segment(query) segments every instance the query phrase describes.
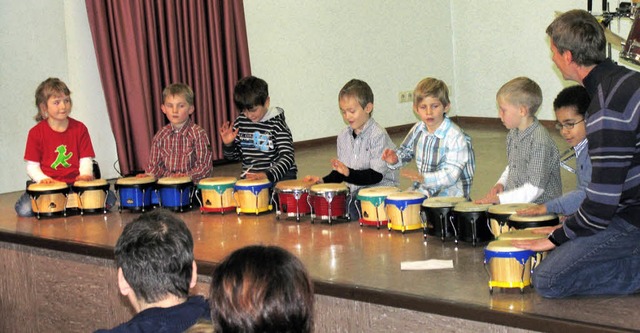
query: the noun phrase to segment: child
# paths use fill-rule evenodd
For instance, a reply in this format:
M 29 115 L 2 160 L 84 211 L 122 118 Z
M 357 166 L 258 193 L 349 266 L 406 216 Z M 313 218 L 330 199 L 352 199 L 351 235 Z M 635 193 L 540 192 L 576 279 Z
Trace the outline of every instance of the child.
M 95 155 L 87 128 L 83 123 L 69 117 L 72 107 L 71 92 L 65 83 L 57 78 L 48 78 L 37 87 L 35 94 L 35 103 L 38 111 L 34 118 L 39 123 L 31 128 L 28 135 L 24 157 L 28 176 L 36 183 L 48 184 L 56 182 L 63 182 L 71 185 L 76 181 L 89 181 L 94 179 L 93 172 L 93 159 Z M 15 204 L 15 209 L 18 215 L 24 217 L 33 216 L 29 194 L 24 193 Z M 107 207 L 112 207 L 115 202 L 115 195 L 109 190 Z
M 190 86 L 180 83 L 170 85 L 164 89 L 161 110 L 167 117 L 169 124 L 160 129 L 153 138 L 151 151 L 145 173 L 139 177 L 151 175 L 157 178 L 168 177 L 178 177 L 189 176 L 195 184 L 204 178 L 210 177 L 212 172 L 212 152 L 210 142 L 206 131 L 191 120 L 189 116 L 194 112 L 194 94 Z
M 312 332 L 314 324 L 314 299 L 313 284 L 302 262 L 292 254 L 277 246 L 254 245 L 242 248 L 232 253 L 217 266 L 212 275 L 210 298 L 211 318 L 217 332 Z
M 349 125 L 339 133 L 337 140 L 337 159 L 332 159 L 331 164 L 333 171 L 322 179 L 317 176 L 306 176 L 305 180 L 317 183 L 337 183 L 346 182 L 350 189 L 349 208 L 349 213 L 352 220 L 359 218 L 355 203 L 358 190 L 364 187 L 373 185 L 388 186 L 399 186 L 397 171 L 388 169 L 380 157 L 384 149 L 394 149 L 395 147 L 385 129 L 378 124 L 371 116 L 374 106 L 374 95 L 369 85 L 364 81 L 352 79 L 340 90 L 338 98 L 339 106 L 344 121 Z
M 295 163 L 293 143 L 291 132 L 285 121 L 284 110 L 278 107 L 270 108 L 270 101 L 267 82 L 251 75 L 238 81 L 234 89 L 234 103 L 241 114 L 234 121 L 233 128 L 228 121 L 220 127 L 219 132 L 224 145 L 223 150 L 225 158 L 231 160 L 241 160 L 246 179 L 268 179 L 272 184 L 281 180 L 296 179 L 297 175 L 297 167 Z
M 197 267 L 194 259 L 192 235 L 183 221 L 164 209 L 157 209 L 143 214 L 124 227 L 115 247 L 115 259 L 118 270 L 117 275 L 120 293 L 127 298 L 137 313 L 131 320 L 110 330 L 100 330 L 96 332 L 182 332 L 201 320 L 210 320 L 210 309 L 207 301 L 201 296 L 188 296 L 189 289 L 195 287 L 197 280 Z
M 558 129 L 563 137 L 572 147 L 575 152 L 576 160 L 576 165 L 577 185 L 576 189 L 560 197 L 547 202 L 544 204 L 521 210 L 516 213 L 521 215 L 540 215 L 550 213 L 569 215 L 575 213 L 586 196 L 585 190 L 591 179 L 591 163 L 588 151 L 588 145 L 586 134 L 585 114 L 590 102 L 590 98 L 586 90 L 583 86 L 577 85 L 563 89 L 555 99 L 553 104 L 557 120 L 556 128 Z
M 469 198 L 475 167 L 475 158 L 470 138 L 459 127 L 446 117 L 446 113 L 450 110 L 450 103 L 448 87 L 443 81 L 433 78 L 425 78 L 418 83 L 414 91 L 414 98 L 413 109 L 422 121 L 416 123 L 405 138 L 400 147 L 396 150 L 386 149 L 382 155 L 382 159 L 387 162 L 389 168 L 396 169 L 403 166 L 415 157 L 419 173 L 403 171 L 402 175 L 414 181 L 414 189 L 429 197 L 436 196 L 464 197 Z
M 497 183 L 484 197 L 475 203 L 492 203 L 497 204 L 534 202 L 539 204 L 561 196 L 561 184 L 558 149 L 547 131 L 534 116 L 542 102 L 542 93 L 538 84 L 527 77 L 518 77 L 504 84 L 497 93 L 496 97 L 499 108 L 499 116 L 506 128 L 510 130 L 507 136 L 507 156 L 508 164 Z

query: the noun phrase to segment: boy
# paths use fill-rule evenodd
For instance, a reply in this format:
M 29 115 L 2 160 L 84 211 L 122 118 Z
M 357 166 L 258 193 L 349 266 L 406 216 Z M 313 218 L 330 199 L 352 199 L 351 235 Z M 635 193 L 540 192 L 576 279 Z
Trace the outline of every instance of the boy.
M 591 103 L 586 113 L 589 154 L 593 162 L 591 182 L 587 185 L 586 196 L 577 213 L 569 216 L 562 226 L 549 235 L 548 239 L 514 242 L 515 246 L 536 251 L 548 251 L 553 249 L 534 271 L 532 279 L 536 292 L 545 297 L 559 298 L 575 295 L 623 295 L 637 293 L 640 289 L 640 218 L 640 151 L 637 146 L 640 135 L 640 73 L 614 63 L 606 57 L 606 42 L 604 30 L 600 24 L 589 12 L 582 10 L 571 10 L 557 17 L 547 28 L 553 62 L 565 78 L 582 84 L 591 96 Z
M 414 91 L 414 98 L 413 109 L 422 121 L 416 123 L 405 138 L 400 147 L 396 150 L 386 149 L 382 155 L 382 159 L 387 162 L 389 168 L 396 169 L 406 164 L 415 157 L 419 173 L 403 171 L 402 175 L 414 181 L 414 189 L 424 194 L 428 197 L 436 196 L 464 197 L 469 198 L 475 167 L 475 158 L 470 138 L 445 115 L 450 109 L 449 89 L 443 81 L 433 78 L 425 78 L 418 83 Z
M 63 182 L 71 185 L 76 181 L 89 181 L 94 180 L 93 169 L 93 159 L 95 155 L 87 128 L 83 123 L 69 117 L 72 107 L 71 92 L 65 83 L 57 78 L 48 78 L 37 87 L 35 94 L 35 101 L 37 112 L 34 119 L 39 123 L 31 128 L 28 135 L 24 157 L 28 175 L 34 183 L 49 184 L 56 182 Z M 26 217 L 33 216 L 30 196 L 25 192 L 18 200 L 15 205 L 16 212 L 19 216 Z M 115 195 L 109 190 L 107 202 L 108 209 L 115 204 Z
M 576 157 L 576 170 L 572 171 L 577 174 L 577 186 L 575 190 L 563 195 L 563 196 L 539 205 L 516 212 L 521 215 L 539 215 L 551 213 L 560 214 L 567 216 L 575 213 L 586 196 L 585 190 L 591 179 L 591 163 L 588 151 L 588 145 L 586 134 L 585 114 L 590 102 L 590 98 L 584 86 L 576 85 L 564 89 L 559 93 L 554 101 L 553 105 L 557 120 L 556 127 L 560 132 L 564 139 L 571 145 Z
M 385 129 L 376 122 L 371 116 L 374 106 L 374 95 L 369 85 L 363 81 L 352 78 L 340 91 L 338 97 L 339 107 L 344 121 L 349 125 L 339 133 L 337 140 L 337 159 L 332 159 L 331 164 L 333 171 L 322 179 L 317 176 L 306 176 L 305 180 L 317 183 L 337 183 L 346 182 L 350 189 L 349 208 L 349 215 L 352 220 L 357 219 L 358 215 L 356 204 L 357 193 L 360 188 L 374 185 L 385 186 L 399 186 L 397 171 L 389 170 L 380 158 L 384 149 L 394 149 L 395 147 Z
M 272 184 L 281 180 L 296 179 L 297 175 L 297 167 L 295 163 L 293 143 L 291 132 L 285 121 L 284 110 L 278 107 L 271 108 L 267 82 L 251 75 L 238 81 L 234 89 L 234 103 L 240 113 L 231 128 L 229 121 L 222 125 L 219 131 L 222 140 L 224 144 L 223 148 L 224 158 L 231 160 L 241 160 L 246 179 L 268 179 Z
M 170 85 L 164 89 L 161 109 L 170 123 L 158 131 L 153 139 L 148 164 L 142 177 L 151 175 L 157 178 L 168 177 L 180 177 L 189 176 L 194 183 L 211 175 L 212 171 L 212 151 L 208 136 L 204 129 L 192 122 L 189 116 L 194 112 L 194 94 L 190 86 L 180 83 Z
M 190 232 L 183 221 L 164 209 L 157 209 L 139 216 L 132 222 L 126 225 L 115 246 L 115 259 L 118 270 L 117 276 L 120 293 L 128 299 L 137 314 L 129 321 L 109 330 L 100 330 L 96 332 L 182 332 L 201 319 L 210 321 L 210 309 L 207 301 L 201 296 L 188 296 L 189 289 L 195 287 L 197 280 L 197 269 L 193 253 L 193 240 Z
M 544 203 L 561 195 L 561 185 L 559 155 L 558 149 L 547 131 L 534 116 L 542 102 L 542 93 L 538 84 L 527 77 L 518 77 L 504 84 L 498 91 L 496 97 L 499 108 L 499 116 L 506 128 L 510 130 L 507 136 L 507 156 L 508 164 L 497 183 L 487 194 L 484 198 L 476 201 L 478 203 L 504 204 L 509 203 Z

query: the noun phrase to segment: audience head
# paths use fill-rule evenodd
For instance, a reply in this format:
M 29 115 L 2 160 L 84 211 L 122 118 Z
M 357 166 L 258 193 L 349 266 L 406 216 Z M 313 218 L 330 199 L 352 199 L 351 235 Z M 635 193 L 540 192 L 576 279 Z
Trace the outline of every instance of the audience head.
M 37 114 L 33 117 L 38 122 L 47 118 L 47 112 L 49 100 L 51 98 L 64 99 L 68 99 L 69 109 L 71 106 L 70 90 L 64 82 L 57 78 L 49 78 L 40 83 L 35 92 L 35 104 L 37 108 Z
M 255 245 L 242 248 L 231 253 L 213 272 L 210 297 L 212 323 L 219 332 L 311 332 L 313 328 L 313 308 L 314 302 L 313 285 L 304 266 L 300 260 L 288 251 L 276 246 Z
M 606 41 L 603 27 L 592 14 L 583 10 L 571 10 L 560 15 L 547 27 L 546 32 L 550 38 L 552 50 L 555 48 L 558 54 L 562 55 L 567 51 L 571 51 L 572 61 L 581 66 L 588 66 L 595 65 L 606 59 Z
M 184 222 L 171 212 L 163 209 L 157 209 L 141 215 L 125 227 L 116 244 L 115 251 L 115 258 L 118 269 L 118 282 L 122 294 L 128 296 L 135 296 L 135 300 L 139 303 L 152 304 L 173 297 L 186 300 L 190 287 L 195 286 L 197 272 L 193 252 L 193 237 Z

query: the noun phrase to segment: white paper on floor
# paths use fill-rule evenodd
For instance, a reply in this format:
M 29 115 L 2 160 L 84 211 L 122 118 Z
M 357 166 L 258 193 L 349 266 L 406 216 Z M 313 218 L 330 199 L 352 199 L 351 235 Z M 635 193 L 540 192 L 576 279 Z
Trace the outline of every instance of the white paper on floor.
M 413 261 L 401 262 L 401 270 L 425 270 L 446 269 L 453 269 L 453 260 L 449 260 L 429 259 L 431 260 L 417 261 Z

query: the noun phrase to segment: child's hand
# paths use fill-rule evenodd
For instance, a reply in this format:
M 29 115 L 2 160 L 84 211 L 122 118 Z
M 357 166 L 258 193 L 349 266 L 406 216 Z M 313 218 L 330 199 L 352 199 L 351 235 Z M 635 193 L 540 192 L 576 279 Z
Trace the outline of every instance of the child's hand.
M 78 175 L 75 180 L 78 181 L 90 181 L 94 180 L 94 179 L 93 175 Z
M 343 163 L 337 159 L 332 159 L 331 162 L 332 169 L 335 170 L 346 177 L 350 176 L 349 175 L 349 170 L 347 166 Z
M 518 210 L 515 212 L 519 215 L 526 216 L 531 216 L 542 215 L 547 214 L 547 210 L 545 205 L 537 205 L 532 207 Z
M 496 196 L 504 191 L 504 185 L 498 183 L 492 187 L 487 195 L 488 196 Z
M 318 184 L 322 182 L 322 180 L 321 178 L 317 176 L 308 175 L 303 178 L 304 183 L 305 182 L 314 183 L 314 184 Z
M 394 150 L 388 148 L 384 150 L 381 158 L 386 162 L 389 164 L 394 164 L 398 163 L 398 159 L 397 155 Z
M 414 170 L 407 169 L 403 169 L 400 171 L 400 175 L 413 181 L 416 182 L 422 183 L 424 180 L 423 176 L 418 172 Z
M 45 178 L 41 180 L 40 180 L 39 184 L 50 184 L 57 183 L 59 182 L 51 178 Z
M 140 173 L 142 174 L 138 174 L 134 177 L 139 178 L 154 177 L 154 175 L 145 173 Z
M 265 172 L 261 172 L 253 173 L 250 172 L 245 175 L 245 179 L 251 180 L 268 179 L 268 178 Z
M 499 197 L 496 195 L 492 195 L 489 193 L 483 198 L 478 200 L 474 200 L 474 203 L 479 204 L 499 204 L 500 202 Z
M 238 133 L 239 129 L 240 128 L 238 128 L 234 130 L 229 121 L 226 121 L 219 129 L 219 133 L 224 144 L 227 145 L 231 145 L 235 139 Z

